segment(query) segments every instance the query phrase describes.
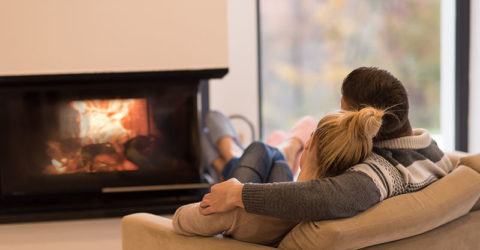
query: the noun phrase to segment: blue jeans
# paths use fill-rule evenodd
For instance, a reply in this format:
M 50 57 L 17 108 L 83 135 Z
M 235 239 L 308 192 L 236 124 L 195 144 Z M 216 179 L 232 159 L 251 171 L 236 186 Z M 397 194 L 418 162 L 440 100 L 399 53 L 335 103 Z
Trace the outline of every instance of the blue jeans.
M 248 182 L 253 183 L 288 182 L 293 180 L 293 176 L 290 168 L 285 160 L 284 156 L 275 148 L 267 145 L 261 142 L 252 142 L 245 150 L 241 157 L 232 159 L 226 164 L 222 174 L 223 178 L 226 180 L 230 178 L 235 178 L 244 183 Z

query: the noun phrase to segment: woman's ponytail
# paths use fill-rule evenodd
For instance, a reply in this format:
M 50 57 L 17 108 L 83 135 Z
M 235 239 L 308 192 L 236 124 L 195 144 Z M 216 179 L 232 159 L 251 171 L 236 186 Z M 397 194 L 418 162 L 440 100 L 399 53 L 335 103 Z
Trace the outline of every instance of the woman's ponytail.
M 380 129 L 382 125 L 382 120 L 385 112 L 382 110 L 371 107 L 366 107 L 356 112 L 358 117 L 359 127 L 361 130 L 363 127 L 363 132 L 367 138 L 371 138 L 372 139 L 376 136 Z
M 371 107 L 366 107 L 357 111 L 345 111 L 328 115 L 322 119 L 313 135 L 311 144 L 316 150 L 317 169 L 314 171 L 317 178 L 334 176 L 342 173 L 352 166 L 362 161 L 371 153 L 373 146 L 373 139 L 380 130 L 385 111 Z

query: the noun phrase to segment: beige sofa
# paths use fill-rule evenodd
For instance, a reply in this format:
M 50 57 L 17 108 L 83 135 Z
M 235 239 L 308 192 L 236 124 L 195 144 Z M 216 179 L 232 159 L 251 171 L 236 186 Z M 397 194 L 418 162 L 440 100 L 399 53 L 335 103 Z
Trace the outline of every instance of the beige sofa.
M 480 155 L 466 156 L 459 153 L 454 153 L 449 155 L 453 163 L 459 165 L 452 173 L 419 192 L 393 197 L 354 217 L 336 220 L 302 223 L 295 227 L 280 243 L 279 248 L 286 249 L 355 249 L 359 248 L 378 249 L 480 249 Z M 187 237 L 176 234 L 173 230 L 170 219 L 150 214 L 140 213 L 124 217 L 122 221 L 122 237 L 124 250 L 185 249 L 273 249 L 269 247 L 242 242 L 230 238 L 218 237 Z

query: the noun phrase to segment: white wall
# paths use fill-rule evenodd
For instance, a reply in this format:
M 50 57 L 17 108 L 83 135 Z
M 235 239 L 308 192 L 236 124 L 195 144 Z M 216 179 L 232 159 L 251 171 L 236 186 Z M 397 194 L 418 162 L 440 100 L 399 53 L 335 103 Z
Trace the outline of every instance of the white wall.
M 84 0 L 0 0 L 0 75 L 49 74 L 104 72 L 148 71 L 184 69 L 226 68 L 228 63 L 227 26 L 227 2 L 223 0 L 194 1 L 188 0 Z
M 440 40 L 441 46 L 441 68 L 440 97 L 440 134 L 436 135 L 433 135 L 442 150 L 447 151 L 453 151 L 455 147 L 455 67 L 455 1 L 447 0 L 441 0 L 441 36 Z
M 471 27 L 470 34 L 471 38 L 470 45 L 470 93 L 469 99 L 470 103 L 469 116 L 469 151 L 473 153 L 480 153 L 480 1 L 476 0 L 471 0 Z
M 258 83 L 257 42 L 256 0 L 228 0 L 228 7 L 229 53 L 229 72 L 227 76 L 220 80 L 214 80 L 210 81 L 210 104 L 212 109 L 220 110 L 228 115 L 235 114 L 241 114 L 245 116 L 254 123 L 258 136 L 259 112 Z

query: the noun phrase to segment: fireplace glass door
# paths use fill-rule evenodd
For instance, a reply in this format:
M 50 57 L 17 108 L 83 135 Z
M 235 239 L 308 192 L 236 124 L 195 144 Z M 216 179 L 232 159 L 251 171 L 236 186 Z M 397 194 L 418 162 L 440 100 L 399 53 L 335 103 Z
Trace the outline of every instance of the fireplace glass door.
M 199 182 L 198 125 L 196 98 L 197 90 L 196 85 L 184 83 L 160 84 L 139 83 L 118 85 L 110 84 L 104 87 L 36 88 L 5 90 L 1 93 L 1 115 L 0 134 L 2 138 L 0 149 L 4 157 L 0 163 L 1 177 L 1 190 L 3 195 L 20 195 L 85 192 L 98 192 L 109 187 L 123 187 L 157 185 L 167 185 Z

